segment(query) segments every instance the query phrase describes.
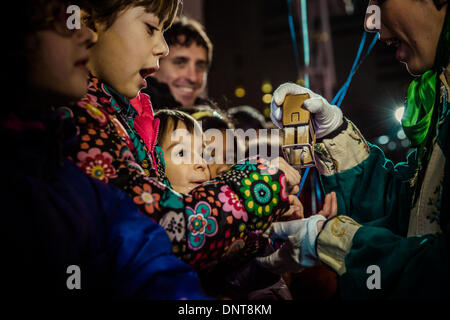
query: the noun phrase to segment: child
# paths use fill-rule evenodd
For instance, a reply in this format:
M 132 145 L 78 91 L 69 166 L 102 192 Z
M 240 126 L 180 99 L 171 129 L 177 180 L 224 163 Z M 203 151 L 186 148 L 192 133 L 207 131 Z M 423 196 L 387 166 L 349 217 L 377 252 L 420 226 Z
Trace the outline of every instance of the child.
M 159 111 L 155 114 L 155 118 L 160 120 L 160 126 L 157 140 L 157 144 L 161 149 L 162 153 L 160 158 L 164 160 L 164 166 L 169 185 L 177 192 L 187 194 L 195 188 L 204 183 L 210 180 L 210 172 L 205 161 L 202 156 L 204 144 L 203 143 L 203 133 L 198 123 L 192 117 L 185 113 L 177 110 L 166 110 Z
M 210 103 L 210 105 L 204 105 L 187 108 L 183 108 L 182 112 L 188 113 L 196 120 L 201 123 L 201 127 L 204 132 L 208 132 L 208 130 L 214 130 L 221 133 L 221 137 L 212 137 L 205 136 L 206 148 L 204 155 L 208 157 L 207 164 L 212 178 L 216 178 L 231 168 L 233 164 L 240 162 L 238 158 L 240 154 L 244 154 L 245 145 L 240 140 L 236 138 L 233 124 L 216 105 Z M 289 195 L 290 209 L 280 217 L 280 220 L 286 220 L 299 219 L 303 218 L 303 207 L 296 195 Z M 272 153 L 268 159 L 275 159 L 277 156 Z M 222 157 L 216 152 L 222 149 Z M 267 150 L 271 150 L 272 148 L 269 143 Z M 257 140 L 251 143 L 258 143 Z M 227 139 L 227 135 L 232 137 Z
M 22 14 L 20 19 L 13 15 L 4 15 L 1 28 L 15 30 L 3 39 L 9 43 L 4 49 L 8 58 L 6 66 L 8 83 L 4 86 L 6 103 L 0 114 L 0 126 L 3 148 L 9 152 L 8 157 L 1 157 L 1 185 L 0 200 L 2 204 L 1 263 L 2 287 L 9 299 L 32 300 L 66 298 L 100 299 L 109 298 L 172 299 L 189 298 L 194 299 L 205 298 L 200 292 L 198 279 L 192 269 L 173 256 L 169 240 L 163 229 L 140 214 L 132 200 L 119 189 L 86 176 L 73 162 L 64 158 L 63 153 L 72 147 L 77 138 L 77 129 L 72 121 L 64 121 L 52 106 L 79 99 L 87 93 L 87 72 L 88 50 L 95 42 L 95 34 L 82 24 L 80 29 L 68 30 L 65 23 L 70 16 L 65 13 L 70 4 L 87 5 L 82 1 L 72 3 L 56 0 L 11 2 L 9 9 Z
M 204 148 L 202 128 L 194 118 L 183 111 L 164 109 L 155 113 L 155 118 L 160 120 L 160 128 L 156 145 L 161 148 L 165 166 L 165 171 L 168 179 L 167 184 L 172 187 L 175 191 L 187 193 L 208 180 L 209 172 L 205 161 L 202 157 L 202 152 Z M 210 295 L 215 297 L 242 298 L 287 299 L 291 297 L 286 285 L 279 277 L 253 264 L 250 259 L 239 259 L 235 258 L 219 264 L 206 272 L 200 272 L 204 287 Z M 290 210 L 282 216 L 289 214 L 289 218 L 303 218 L 302 205 L 294 195 L 292 199 Z M 259 241 L 260 252 L 265 251 L 265 243 Z M 239 203 L 239 199 L 233 199 L 229 204 Z M 212 129 L 210 120 L 205 127 Z M 223 194 L 219 194 L 219 200 L 221 200 Z M 210 113 L 207 117 L 213 117 L 212 113 Z M 192 114 L 199 116 L 197 112 Z M 204 110 L 199 112 L 207 112 Z
M 244 146 L 239 144 L 233 133 L 234 126 L 227 118 L 219 108 L 212 103 L 208 105 L 201 105 L 188 108 L 183 108 L 183 112 L 190 114 L 195 120 L 199 121 L 204 132 L 208 132 L 208 130 L 217 132 L 217 130 L 221 133 L 221 137 L 205 137 L 207 146 L 206 153 L 212 161 L 208 161 L 208 167 L 212 178 L 216 178 L 231 168 L 232 165 L 237 163 L 237 154 L 243 154 L 243 150 Z M 229 140 L 226 139 L 227 135 L 232 135 Z M 222 150 L 222 155 L 218 154 L 219 150 Z
M 88 66 L 92 73 L 89 80 L 88 94 L 75 105 L 71 106 L 71 111 L 80 131 L 80 139 L 69 155 L 86 173 L 105 182 L 114 184 L 130 195 L 143 213 L 164 226 L 172 242 L 174 252 L 198 270 L 233 255 L 245 256 L 255 251 L 253 245 L 255 236 L 263 231 L 289 208 L 288 189 L 300 183 L 299 173 L 281 159 L 278 171 L 260 159 L 255 159 L 256 164 L 248 164 L 232 169 L 213 182 L 196 187 L 187 195 L 179 193 L 159 182 L 166 179 L 155 152 L 155 144 L 159 121 L 154 119 L 148 95 L 140 95 L 134 98 L 145 83 L 144 78 L 156 71 L 159 58 L 167 54 L 163 33 L 173 20 L 178 4 L 177 0 L 163 1 L 111 0 L 105 2 L 91 19 L 98 32 L 98 42 L 93 48 Z

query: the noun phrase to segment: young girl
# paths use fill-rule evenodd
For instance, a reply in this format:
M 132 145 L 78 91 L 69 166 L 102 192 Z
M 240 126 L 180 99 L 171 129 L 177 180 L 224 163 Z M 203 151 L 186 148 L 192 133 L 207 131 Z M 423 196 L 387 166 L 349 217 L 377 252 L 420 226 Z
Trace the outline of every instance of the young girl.
M 164 109 L 159 111 L 155 114 L 155 118 L 160 120 L 160 124 L 157 143 L 161 150 L 159 158 L 164 160 L 162 162 L 167 177 L 166 184 L 172 188 L 177 192 L 187 194 L 195 188 L 210 180 L 210 171 L 202 155 L 204 147 L 203 138 L 203 133 L 201 128 L 194 118 L 181 111 Z
M 203 139 L 204 135 L 202 131 L 203 127 L 194 118 L 183 111 L 164 109 L 155 113 L 155 118 L 160 120 L 160 128 L 156 145 L 161 148 L 165 170 L 168 180 L 165 182 L 177 192 L 189 193 L 200 184 L 208 180 L 211 163 L 206 164 L 202 156 L 205 145 Z M 240 259 L 234 257 L 204 272 L 200 272 L 203 285 L 209 295 L 216 297 L 243 298 L 285 299 L 291 297 L 286 286 L 280 277 L 254 265 L 249 258 Z M 294 195 L 297 202 L 291 203 L 292 207 L 287 214 L 296 218 L 303 218 L 302 205 Z M 202 117 L 196 112 L 192 114 L 201 118 L 209 117 L 205 127 L 210 129 L 224 123 L 216 120 L 216 126 L 212 125 L 214 116 L 210 111 Z M 242 201 L 236 198 L 226 198 L 225 206 L 234 206 L 234 208 L 244 208 Z M 267 249 L 267 242 L 259 242 L 254 244 L 259 247 L 260 254 Z M 223 202 L 225 195 L 221 192 L 218 200 Z M 199 112 L 207 112 L 203 109 Z
M 206 154 L 216 161 L 208 161 L 208 167 L 212 178 L 216 178 L 231 168 L 231 166 L 237 162 L 237 154 L 243 154 L 243 145 L 239 144 L 233 133 L 234 126 L 227 118 L 220 109 L 211 103 L 211 105 L 201 105 L 188 108 L 183 108 L 183 112 L 190 114 L 194 119 L 200 122 L 204 132 L 208 132 L 208 130 L 213 130 L 217 133 L 217 129 L 221 133 L 221 137 L 209 137 L 205 137 L 207 145 Z M 226 139 L 227 135 L 234 135 L 230 139 Z M 217 152 L 222 151 L 221 155 Z M 219 146 L 221 148 L 213 148 Z
M 231 168 L 233 164 L 240 162 L 238 158 L 240 154 L 244 154 L 245 145 L 237 138 L 234 132 L 234 126 L 224 113 L 212 103 L 212 107 L 208 105 L 196 106 L 189 108 L 183 108 L 182 111 L 188 113 L 196 120 L 201 123 L 201 128 L 205 133 L 209 130 L 215 130 L 216 133 L 220 132 L 222 136 L 211 137 L 206 134 L 205 139 L 206 144 L 204 154 L 207 158 L 207 164 L 210 172 L 211 178 L 216 178 L 224 173 Z M 303 218 L 303 207 L 296 195 L 289 195 L 290 209 L 279 219 L 284 220 L 290 220 Z M 222 157 L 217 153 L 222 149 Z M 232 135 L 232 137 L 227 139 L 227 135 Z M 273 159 L 276 156 L 271 155 Z M 267 150 L 271 150 L 270 146 Z M 252 143 L 258 143 L 256 141 Z
M 287 186 L 294 189 L 300 179 L 298 172 L 281 160 L 278 171 L 260 159 L 255 159 L 255 165 L 250 163 L 233 168 L 214 182 L 194 188 L 189 194 L 183 195 L 160 183 L 165 180 L 164 171 L 158 169 L 159 161 L 155 152 L 155 144 L 158 121 L 154 120 L 148 96 L 140 95 L 130 103 L 130 99 L 134 98 L 145 84 L 144 78 L 158 69 L 158 59 L 168 53 L 162 33 L 170 24 L 176 12 L 178 1 L 151 0 L 147 1 L 116 0 L 105 2 L 101 8 L 104 15 L 94 14 L 93 20 L 99 39 L 92 51 L 89 67 L 92 73 L 87 96 L 71 108 L 80 131 L 80 139 L 76 148 L 72 150 L 71 157 L 86 173 L 103 181 L 118 186 L 131 196 L 142 212 L 166 227 L 175 253 L 198 270 L 234 254 L 244 255 L 253 251 L 254 238 L 289 208 Z M 243 199 L 235 204 L 233 199 Z
M 11 2 L 9 9 L 22 14 L 20 19 L 13 15 L 6 15 L 1 21 L 3 29 L 15 30 L 3 39 L 9 43 L 5 49 L 8 61 L 5 67 L 8 83 L 4 86 L 6 103 L 0 114 L 0 127 L 4 150 L 8 150 L 8 156 L 1 157 L 1 193 L 3 231 L 0 238 L 2 256 L 1 273 L 7 276 L 2 279 L 2 287 L 10 299 L 30 300 L 51 299 L 66 297 L 96 299 L 112 298 L 169 299 L 189 298 L 194 299 L 205 298 L 200 292 L 198 279 L 192 269 L 173 256 L 169 239 L 162 228 L 141 215 L 129 197 L 118 189 L 86 176 L 73 162 L 64 158 L 63 153 L 72 147 L 77 138 L 77 129 L 72 121 L 64 121 L 52 106 L 80 99 L 87 92 L 87 66 L 89 49 L 95 41 L 95 34 L 82 24 L 80 29 L 69 30 L 66 23 L 69 18 L 66 12 L 70 4 L 87 5 L 82 1 L 71 3 L 57 0 Z

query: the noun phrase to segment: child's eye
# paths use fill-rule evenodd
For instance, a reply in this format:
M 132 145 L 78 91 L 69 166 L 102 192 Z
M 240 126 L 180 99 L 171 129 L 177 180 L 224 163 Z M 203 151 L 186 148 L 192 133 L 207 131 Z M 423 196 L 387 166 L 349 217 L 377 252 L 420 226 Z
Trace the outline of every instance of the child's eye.
M 147 30 L 150 36 L 153 36 L 155 31 L 156 31 L 159 29 L 147 23 L 145 23 L 147 28 Z
M 177 154 L 177 156 L 182 157 L 184 157 L 184 150 L 180 150 Z

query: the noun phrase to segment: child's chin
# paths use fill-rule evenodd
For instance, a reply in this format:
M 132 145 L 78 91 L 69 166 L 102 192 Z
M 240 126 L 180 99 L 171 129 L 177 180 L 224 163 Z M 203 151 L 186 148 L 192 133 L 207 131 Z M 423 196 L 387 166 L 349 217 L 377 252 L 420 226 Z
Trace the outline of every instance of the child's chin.
M 195 190 L 195 186 L 183 187 L 175 187 L 174 185 L 173 190 L 175 191 L 182 194 L 186 194 L 190 193 L 194 188 Z
M 130 86 L 125 87 L 123 91 L 124 92 L 118 92 L 120 93 L 127 97 L 129 100 L 133 99 L 138 96 L 139 92 L 141 88 L 140 86 L 128 85 Z

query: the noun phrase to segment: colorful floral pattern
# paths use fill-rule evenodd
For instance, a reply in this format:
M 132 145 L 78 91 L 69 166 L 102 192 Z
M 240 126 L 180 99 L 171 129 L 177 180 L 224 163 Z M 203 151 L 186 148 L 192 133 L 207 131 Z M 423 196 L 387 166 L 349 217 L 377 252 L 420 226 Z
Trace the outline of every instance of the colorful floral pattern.
M 221 193 L 219 193 L 218 198 L 223 204 L 223 210 L 226 212 L 231 212 L 235 219 L 241 219 L 246 222 L 248 220 L 248 216 L 241 199 L 227 186 L 221 186 Z
M 257 216 L 268 215 L 272 213 L 272 209 L 279 203 L 280 184 L 276 181 L 272 181 L 272 176 L 266 175 L 261 175 L 256 172 L 252 172 L 249 177 L 242 180 L 243 187 L 240 190 L 245 198 L 245 208 L 250 212 L 254 212 Z
M 188 223 L 188 245 L 191 249 L 196 250 L 201 249 L 205 242 L 205 236 L 212 237 L 217 233 L 217 222 L 215 218 L 211 216 L 211 206 L 207 203 L 201 200 L 196 206 L 193 210 L 190 206 L 186 207 L 186 211 Z
M 77 157 L 79 161 L 80 166 L 86 174 L 107 183 L 110 180 L 108 179 L 117 177 L 115 168 L 112 166 L 112 162 L 113 158 L 108 152 L 101 152 L 101 150 L 97 148 L 92 148 L 87 152 L 83 151 L 79 152 Z
M 106 116 L 98 107 L 99 107 L 99 103 L 98 102 L 97 97 L 91 94 L 86 94 L 86 96 L 80 101 L 78 103 L 79 106 L 86 109 L 87 113 L 100 123 L 98 124 L 102 125 L 102 126 L 106 124 L 108 120 Z
M 156 193 L 152 193 L 152 188 L 149 184 L 145 183 L 144 183 L 142 188 L 138 186 L 133 187 L 133 191 L 138 195 L 133 198 L 133 199 L 136 203 L 140 205 L 143 204 L 145 205 L 145 209 L 147 213 L 152 214 L 157 210 L 160 211 L 159 202 L 160 198 L 160 194 Z
M 162 161 L 164 154 L 154 155 L 157 162 L 156 167 L 146 145 L 132 126 L 137 113 L 129 104 L 118 97 L 103 83 L 91 76 L 87 96 L 80 102 L 61 111 L 65 117 L 73 117 L 76 125 L 79 129 L 79 141 L 67 156 L 72 159 L 88 174 L 105 182 L 116 185 L 130 196 L 143 214 L 147 215 L 165 228 L 172 243 L 174 253 L 197 270 L 211 267 L 227 257 L 232 259 L 227 262 L 237 261 L 237 257 L 248 259 L 263 247 L 256 246 L 254 236 L 248 239 L 249 235 L 261 235 L 271 222 L 277 220 L 289 207 L 288 201 L 284 202 L 282 173 L 267 174 L 256 167 L 266 164 L 256 158 L 234 167 L 218 178 L 194 189 L 187 195 L 180 195 L 162 182 L 167 182 Z
M 278 169 L 277 167 L 272 165 L 270 161 L 264 158 L 261 158 L 257 160 L 257 164 L 258 163 L 260 164 L 256 167 L 261 171 L 262 174 L 266 174 L 273 175 L 277 173 Z

